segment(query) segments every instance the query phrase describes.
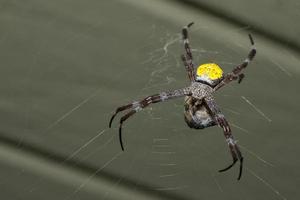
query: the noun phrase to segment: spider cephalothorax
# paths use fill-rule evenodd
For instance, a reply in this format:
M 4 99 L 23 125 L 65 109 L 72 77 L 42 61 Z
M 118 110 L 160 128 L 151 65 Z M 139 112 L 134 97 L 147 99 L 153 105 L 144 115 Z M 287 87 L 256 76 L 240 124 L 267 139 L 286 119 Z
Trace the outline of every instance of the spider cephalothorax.
M 183 40 L 185 52 L 181 57 L 190 81 L 190 85 L 184 88 L 166 92 L 162 92 L 154 95 L 149 96 L 139 101 L 135 101 L 117 108 L 109 123 L 109 127 L 111 127 L 112 121 L 119 112 L 129 110 L 120 120 L 119 131 L 119 137 L 122 150 L 124 150 L 122 139 L 122 128 L 123 122 L 136 113 L 153 103 L 156 103 L 180 97 L 185 97 L 184 112 L 184 117 L 187 124 L 190 128 L 201 129 L 217 125 L 222 128 L 227 143 L 233 160 L 232 164 L 224 169 L 218 171 L 222 172 L 228 170 L 239 160 L 240 162 L 240 169 L 238 179 L 240 179 L 242 174 L 243 158 L 237 144 L 233 137 L 229 124 L 222 113 L 214 99 L 213 93 L 225 85 L 236 79 L 240 83 L 245 76 L 242 71 L 254 57 L 256 53 L 256 49 L 254 47 L 254 41 L 249 33 L 249 38 L 252 45 L 252 48 L 248 56 L 241 64 L 237 66 L 229 73 L 223 76 L 223 71 L 216 63 L 208 63 L 200 65 L 195 72 L 191 49 L 189 44 L 188 35 L 188 28 L 194 24 L 190 23 L 182 29 Z

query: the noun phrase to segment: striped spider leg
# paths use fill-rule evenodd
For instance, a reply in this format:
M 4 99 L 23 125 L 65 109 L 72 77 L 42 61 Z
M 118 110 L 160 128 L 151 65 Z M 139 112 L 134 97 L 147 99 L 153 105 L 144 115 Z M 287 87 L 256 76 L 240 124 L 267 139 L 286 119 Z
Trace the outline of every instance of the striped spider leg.
M 188 26 L 183 27 L 182 32 L 183 41 L 184 45 L 185 52 L 181 57 L 182 60 L 187 71 L 188 75 L 189 78 L 191 82 L 195 82 L 196 78 L 194 67 L 193 60 L 192 61 L 193 58 L 191 50 L 189 43 L 188 34 L 188 28 L 192 26 L 194 23 L 192 22 L 187 25 Z
M 233 163 L 231 164 L 227 167 L 223 169 L 219 170 L 219 172 L 223 172 L 228 170 L 232 167 L 233 167 L 235 163 L 239 160 L 240 162 L 240 168 L 239 173 L 238 180 L 240 180 L 242 174 L 243 162 L 243 157 L 235 141 L 231 132 L 231 128 L 230 128 L 229 124 L 217 105 L 215 101 L 212 96 L 209 96 L 204 98 L 205 102 L 216 122 L 223 130 L 224 135 L 230 150 L 231 155 L 233 159 Z
M 124 148 L 122 138 L 122 128 L 123 122 L 127 120 L 130 117 L 139 111 L 143 109 L 151 104 L 161 102 L 172 99 L 180 97 L 189 96 L 191 95 L 190 89 L 191 88 L 187 87 L 185 88 L 171 91 L 167 92 L 161 92 L 161 93 L 149 96 L 139 101 L 135 101 L 129 104 L 122 106 L 118 107 L 115 112 L 111 118 L 109 123 L 109 127 L 111 128 L 112 122 L 115 117 L 118 113 L 122 111 L 129 110 L 126 114 L 121 117 L 119 127 L 119 137 L 121 148 L 124 152 Z
M 245 76 L 242 72 L 243 69 L 247 67 L 248 64 L 252 61 L 256 54 L 256 49 L 254 45 L 254 41 L 250 33 L 249 36 L 249 37 L 251 44 L 252 47 L 246 59 L 239 65 L 234 68 L 231 73 L 226 74 L 220 83 L 214 87 L 214 90 L 217 90 L 227 84 L 234 80 L 238 80 L 238 83 L 242 83 L 241 82 Z

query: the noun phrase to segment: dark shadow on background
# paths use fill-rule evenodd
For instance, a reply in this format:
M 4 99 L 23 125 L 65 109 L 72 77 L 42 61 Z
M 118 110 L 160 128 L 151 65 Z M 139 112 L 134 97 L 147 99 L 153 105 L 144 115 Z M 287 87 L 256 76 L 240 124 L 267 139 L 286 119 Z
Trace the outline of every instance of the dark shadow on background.
M 68 158 L 46 150 L 41 147 L 36 146 L 31 144 L 17 141 L 8 137 L 4 136 L 6 134 L 0 134 L 0 143 L 4 144 L 13 148 L 21 150 L 25 153 L 33 155 L 41 158 L 46 159 L 59 165 L 67 167 L 84 173 L 88 176 L 94 173 L 99 169 L 99 166 L 94 166 L 88 165 L 75 159 L 68 159 Z M 122 185 L 129 190 L 133 189 L 133 188 L 138 190 L 150 196 L 155 197 L 163 198 L 167 200 L 183 200 L 188 198 L 181 196 L 177 194 L 175 195 L 171 193 L 164 191 L 157 190 L 151 189 L 154 187 L 140 181 L 136 182 L 127 178 L 122 177 Z M 95 178 L 102 179 L 112 182 L 118 181 L 120 178 L 119 176 L 114 174 L 107 171 L 101 171 L 95 175 Z
M 272 42 L 278 43 L 299 53 L 300 53 L 300 46 L 296 43 L 287 39 L 287 38 L 283 37 L 280 35 L 257 26 L 255 24 L 242 20 L 239 19 L 239 16 L 235 16 L 230 13 L 225 12 L 221 9 L 218 9 L 212 6 L 207 5 L 202 3 L 203 2 L 198 2 L 194 0 L 171 0 L 177 2 L 178 2 L 192 8 L 200 10 L 204 13 L 220 18 L 236 26 L 241 27 L 249 26 L 249 30 L 255 34 L 259 34 Z

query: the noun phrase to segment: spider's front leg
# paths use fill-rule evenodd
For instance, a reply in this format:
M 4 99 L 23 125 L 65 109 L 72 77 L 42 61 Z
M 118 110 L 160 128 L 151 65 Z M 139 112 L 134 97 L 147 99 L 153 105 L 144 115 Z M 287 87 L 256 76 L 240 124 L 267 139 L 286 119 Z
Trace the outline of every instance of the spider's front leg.
M 125 115 L 121 117 L 120 121 L 119 130 L 119 138 L 121 147 L 124 152 L 124 149 L 122 139 L 122 128 L 123 122 L 136 113 L 141 110 L 153 103 L 156 103 L 179 97 L 187 96 L 191 95 L 189 86 L 186 88 L 180 89 L 172 91 L 166 92 L 162 92 L 159 94 L 152 95 L 145 98 L 139 101 L 135 101 L 129 104 L 122 106 L 118 107 L 115 112 L 111 118 L 109 123 L 109 127 L 111 128 L 112 122 L 115 117 L 119 112 L 127 110 L 131 110 L 125 114 Z
M 250 33 L 249 36 L 250 42 L 252 47 L 247 57 L 241 64 L 237 66 L 229 73 L 225 75 L 223 79 L 219 84 L 214 87 L 214 90 L 217 90 L 227 84 L 234 80 L 238 80 L 238 83 L 242 83 L 241 82 L 245 76 L 242 72 L 242 70 L 246 68 L 251 61 L 252 61 L 256 54 L 256 49 L 254 45 L 254 41 Z
M 231 128 L 230 128 L 229 124 L 222 113 L 221 112 L 216 103 L 212 97 L 209 97 L 205 98 L 205 103 L 206 103 L 214 118 L 216 122 L 223 130 L 223 132 L 230 150 L 230 151 L 233 161 L 234 162 L 227 167 L 221 170 L 219 170 L 219 172 L 223 172 L 228 170 L 232 167 L 233 167 L 235 163 L 239 160 L 240 162 L 240 166 L 238 180 L 240 180 L 242 174 L 243 162 L 243 157 L 235 141 L 231 132 Z

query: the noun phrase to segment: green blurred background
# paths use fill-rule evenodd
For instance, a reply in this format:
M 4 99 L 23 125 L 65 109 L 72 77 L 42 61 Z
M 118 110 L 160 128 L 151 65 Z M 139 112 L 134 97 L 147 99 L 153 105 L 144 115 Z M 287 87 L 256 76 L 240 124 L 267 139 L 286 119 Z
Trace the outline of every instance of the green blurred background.
M 86 200 L 99 199 L 132 199 L 192 199 L 299 199 L 300 174 L 299 169 L 300 138 L 299 117 L 300 42 L 299 37 L 299 2 L 294 0 L 237 1 L 173 0 L 52 0 L 0 0 L 0 124 L 0 199 L 11 200 L 20 199 L 82 199 Z M 217 127 L 200 130 L 193 130 L 187 127 L 183 119 L 183 98 L 151 106 L 128 120 L 124 126 L 123 138 L 126 152 L 121 151 L 117 135 L 118 119 L 114 122 L 112 129 L 108 129 L 108 122 L 116 107 L 160 91 L 181 88 L 189 84 L 180 56 L 183 50 L 180 33 L 182 26 L 192 21 L 196 22 L 190 33 L 195 63 L 218 62 L 227 73 L 245 58 L 250 46 L 247 34 L 252 33 L 256 43 L 258 54 L 254 61 L 245 71 L 246 77 L 240 85 L 233 83 L 216 93 L 216 99 L 230 123 L 245 158 L 245 170 L 241 180 L 237 182 L 238 166 L 223 174 L 216 172 L 230 163 L 231 159 L 221 130 Z

